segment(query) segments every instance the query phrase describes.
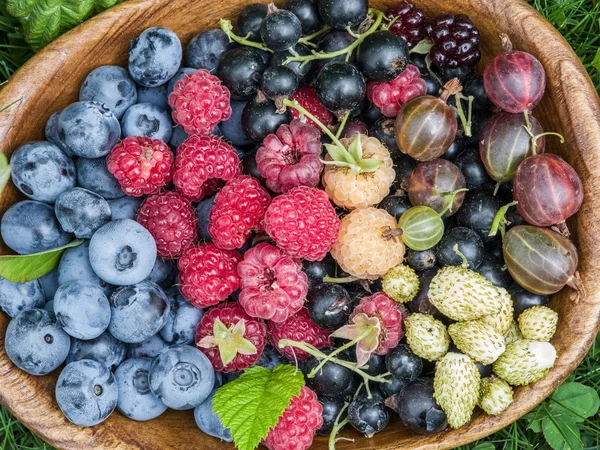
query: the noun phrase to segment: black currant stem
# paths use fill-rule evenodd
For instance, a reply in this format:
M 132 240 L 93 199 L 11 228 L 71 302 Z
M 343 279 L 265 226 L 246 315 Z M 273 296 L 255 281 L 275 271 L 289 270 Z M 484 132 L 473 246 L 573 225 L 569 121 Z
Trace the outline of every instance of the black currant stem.
M 451 211 L 451 208 L 457 195 L 462 192 L 466 192 L 470 190 L 467 188 L 462 188 L 449 193 L 444 195 L 444 197 L 449 196 L 450 196 L 450 201 L 449 199 L 448 204 L 439 214 L 440 218 L 441 217 L 449 211 Z
M 339 422 L 343 414 L 347 410 L 349 403 L 345 401 L 344 405 L 336 417 L 333 428 L 330 434 L 328 445 L 328 450 L 335 450 L 336 437 L 339 432 L 349 421 L 347 416 L 343 421 Z
M 453 108 L 457 113 L 461 121 L 461 122 L 465 136 L 470 137 L 472 136 L 472 105 L 474 98 L 473 96 L 466 97 L 459 93 L 455 94 L 456 107 Z M 466 117 L 461 103 L 461 99 L 465 99 L 468 100 L 468 106 L 467 115 Z
M 513 201 L 501 207 L 497 212 L 495 216 L 488 236 L 492 237 L 496 235 L 499 229 L 500 229 L 502 237 L 504 237 L 504 233 L 503 231 L 505 227 L 506 221 L 505 216 L 509 208 L 516 205 L 519 202 Z
M 538 154 L 537 147 L 537 140 L 542 137 L 550 135 L 557 136 L 560 140 L 561 145 L 565 142 L 565 138 L 560 133 L 554 132 L 544 132 L 537 135 L 533 134 L 531 123 L 529 117 L 529 111 L 524 111 L 525 120 L 526 124 L 524 128 L 529 135 L 531 140 L 532 156 Z
M 493 196 L 496 196 L 502 183 L 502 181 L 497 181 L 495 185 L 494 191 L 493 192 Z
M 375 331 L 375 328 L 371 327 L 362 333 L 356 338 L 337 348 L 320 361 L 318 365 L 306 376 L 309 378 L 314 378 L 317 373 L 327 362 L 340 353 L 345 350 L 355 345 Z
M 361 280 L 360 279 L 360 278 L 352 276 L 338 278 L 334 277 L 325 276 L 324 278 L 323 276 L 323 283 L 334 283 L 339 284 L 346 283 L 350 283 Z
M 360 38 L 360 34 L 354 32 L 350 27 L 346 27 L 346 32 L 356 39 Z
M 439 78 L 431 68 L 432 62 L 431 58 L 429 54 L 427 54 L 425 58 L 425 62 L 427 67 L 427 69 L 430 75 L 442 86 L 443 84 L 442 80 Z
M 345 147 L 341 143 L 337 137 L 323 124 L 317 118 L 304 108 L 295 100 L 284 99 L 283 104 L 298 111 L 300 114 L 305 116 L 314 122 L 320 128 L 331 138 L 335 145 L 342 149 L 346 151 Z
M 228 37 L 230 42 L 236 42 L 243 45 L 256 48 L 267 52 L 274 53 L 271 49 L 262 44 L 248 40 L 248 36 L 244 37 L 239 36 L 233 32 L 233 26 L 230 20 L 224 19 L 220 19 L 219 24 L 222 30 Z
M 389 23 L 384 24 L 381 26 L 381 30 L 389 30 L 394 23 L 399 19 L 399 16 L 395 16 L 394 18 L 390 20 L 386 17 L 384 15 L 384 20 L 388 22 Z
M 336 138 L 338 138 L 339 139 L 344 129 L 350 114 L 350 111 L 348 111 L 344 116 L 336 132 Z
M 465 256 L 458 248 L 458 244 L 455 244 L 452 249 L 460 258 L 461 256 L 462 262 L 461 267 L 468 269 L 469 265 L 467 260 Z
M 299 43 L 307 45 L 316 45 L 311 42 L 310 41 L 330 30 L 330 26 L 326 25 L 319 30 L 309 35 L 300 38 L 298 42 Z

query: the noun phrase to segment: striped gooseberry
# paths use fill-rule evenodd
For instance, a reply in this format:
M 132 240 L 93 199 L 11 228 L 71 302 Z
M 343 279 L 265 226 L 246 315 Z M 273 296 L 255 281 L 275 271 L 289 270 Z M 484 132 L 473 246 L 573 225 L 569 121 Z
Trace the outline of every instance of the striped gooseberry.
M 444 233 L 444 224 L 438 212 L 427 206 L 413 206 L 403 213 L 398 222 L 402 240 L 407 247 L 416 251 L 421 251 L 429 249 L 435 246 L 441 240 Z

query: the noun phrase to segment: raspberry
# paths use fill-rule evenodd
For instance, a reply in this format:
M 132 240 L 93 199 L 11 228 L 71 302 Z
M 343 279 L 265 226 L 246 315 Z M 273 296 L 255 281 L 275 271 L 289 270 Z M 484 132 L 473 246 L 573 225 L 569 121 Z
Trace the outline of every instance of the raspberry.
M 262 221 L 271 199 L 267 192 L 256 179 L 246 175 L 242 175 L 226 183 L 222 190 L 215 196 L 215 203 L 209 215 L 208 231 L 217 247 L 229 250 L 242 247 L 253 230 L 259 232 L 263 231 Z
M 270 340 L 272 344 L 282 355 L 291 360 L 306 360 L 310 355 L 302 350 L 292 347 L 278 348 L 278 342 L 282 339 L 289 339 L 294 341 L 307 343 L 317 348 L 321 348 L 331 344 L 330 337 L 331 332 L 320 327 L 312 321 L 307 309 L 303 308 L 298 312 L 290 317 L 285 321 L 280 323 L 269 321 L 267 327 Z
M 265 230 L 280 248 L 292 256 L 313 261 L 322 260 L 336 242 L 340 226 L 340 221 L 325 192 L 315 188 L 299 187 L 293 189 L 286 193 L 275 198 L 267 210 L 264 219 Z
M 106 160 L 108 171 L 116 178 L 124 192 L 130 196 L 139 197 L 146 194 L 153 194 L 157 192 L 170 181 L 173 176 L 172 168 L 174 159 L 172 153 L 169 148 L 164 142 L 144 137 L 128 137 L 113 147 Z
M 386 12 L 386 17 L 390 20 L 394 21 L 389 30 L 403 39 L 406 43 L 410 50 L 422 40 L 428 36 L 425 27 L 425 14 L 421 9 L 416 7 L 412 1 L 408 0 L 404 0 L 395 6 L 389 8 Z
M 187 134 L 209 134 L 217 124 L 230 118 L 232 111 L 230 104 L 230 93 L 217 77 L 211 74 L 206 70 L 202 69 L 186 75 L 180 80 L 175 83 L 174 88 L 168 99 L 169 105 L 173 108 L 172 113 L 173 120 L 182 127 Z
M 181 293 L 195 306 L 202 308 L 218 304 L 238 289 L 240 285 L 240 278 L 237 271 L 237 267 L 242 258 L 240 254 L 235 251 L 218 249 L 214 244 L 202 244 L 189 248 L 178 261 L 180 288 Z
M 267 329 L 265 323 L 261 320 L 250 317 L 238 303 L 228 302 L 209 309 L 204 315 L 198 324 L 196 330 L 196 345 L 209 359 L 214 369 L 219 372 L 236 372 L 252 366 L 260 359 L 267 341 Z
M 369 100 L 386 116 L 391 118 L 396 117 L 401 107 L 414 97 L 425 95 L 427 91 L 427 86 L 425 82 L 421 77 L 419 69 L 413 65 L 408 65 L 403 73 L 393 80 L 389 82 L 369 82 L 367 86 L 367 95 Z
M 306 450 L 311 447 L 315 433 L 323 424 L 323 406 L 318 400 L 316 394 L 306 386 L 301 388 L 300 395 L 292 399 L 290 405 L 284 412 L 276 426 L 270 430 L 268 435 L 261 443 L 270 450 Z
M 192 136 L 187 139 L 178 147 L 173 179 L 176 189 L 192 201 L 199 201 L 205 196 L 215 191 L 219 186 L 214 182 L 231 180 L 241 173 L 240 161 L 235 149 L 218 137 L 211 135 L 209 136 Z
M 238 270 L 241 286 L 241 291 L 239 295 L 239 302 L 251 316 L 279 322 L 283 322 L 301 309 L 304 304 L 308 290 L 307 277 L 301 269 L 301 262 L 285 254 L 278 248 L 266 243 L 262 243 L 246 251 L 243 261 L 239 263 Z
M 310 87 L 306 87 L 297 90 L 292 96 L 291 99 L 296 101 L 310 113 L 316 117 L 322 124 L 327 125 L 331 124 L 333 117 L 332 115 L 319 100 L 315 89 Z M 299 118 L 299 113 L 296 109 L 290 108 L 292 116 L 295 119 Z M 310 124 L 317 128 L 321 131 L 315 123 L 310 119 L 306 119 L 306 123 Z
M 167 191 L 147 197 L 142 204 L 135 219 L 149 231 L 156 241 L 158 256 L 167 259 L 178 258 L 188 248 L 194 244 L 197 239 L 197 223 L 196 214 L 190 202 L 184 196 L 175 192 Z
M 256 161 L 259 172 L 266 180 L 267 187 L 274 192 L 286 192 L 294 187 L 303 186 L 313 187 L 318 184 L 323 165 L 320 160 L 322 145 L 320 141 L 321 136 L 319 132 L 314 126 L 304 123 L 299 119 L 295 119 L 289 125 L 285 124 L 280 126 L 275 134 L 270 134 L 264 139 L 263 144 L 256 153 Z
M 449 67 L 468 66 L 475 66 L 479 61 L 481 57 L 479 49 L 480 35 L 478 29 L 474 26 L 469 17 L 463 14 L 452 15 L 450 14 L 443 14 L 435 18 L 432 24 L 427 26 L 428 34 L 435 44 L 430 51 L 430 55 L 432 62 L 441 68 Z

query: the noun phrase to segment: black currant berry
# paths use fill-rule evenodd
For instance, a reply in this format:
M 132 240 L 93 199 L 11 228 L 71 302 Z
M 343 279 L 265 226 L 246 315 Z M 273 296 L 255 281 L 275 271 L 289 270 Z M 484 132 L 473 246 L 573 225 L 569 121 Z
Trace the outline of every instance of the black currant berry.
M 260 98 L 249 101 L 245 107 L 242 114 L 242 128 L 245 134 L 252 140 L 259 143 L 268 135 L 276 132 L 280 125 L 289 123 L 292 119 L 291 114 L 287 109 L 281 113 L 277 112 L 277 107 L 273 101 L 265 98 Z
M 269 48 L 275 51 L 279 51 L 286 50 L 295 46 L 302 35 L 302 26 L 300 20 L 291 12 L 280 8 L 279 10 L 269 11 L 269 13 L 262 22 L 260 29 L 260 34 L 263 41 Z
M 384 116 L 375 105 L 371 103 L 363 109 L 362 118 L 369 128 L 373 126 L 376 122 Z
M 416 251 L 409 249 L 406 259 L 407 264 L 413 269 L 418 272 L 422 272 L 426 270 L 430 269 L 435 266 L 437 260 L 434 249 L 430 249 L 422 251 Z
M 455 252 L 454 247 L 457 246 L 458 250 L 466 258 L 469 269 L 476 270 L 484 259 L 484 246 L 482 241 L 476 232 L 468 228 L 462 227 L 457 227 L 449 230 L 438 244 L 436 248 L 436 255 L 439 265 L 444 266 L 459 265 L 463 264 L 463 260 L 461 256 Z
M 418 68 L 422 76 L 428 75 L 429 73 L 428 66 L 427 68 L 426 54 L 416 53 L 410 53 L 409 57 L 410 63 Z M 432 69 L 438 69 L 434 66 L 431 66 Z
M 453 162 L 459 154 L 463 151 L 464 147 L 464 142 L 461 137 L 457 137 L 446 151 L 440 158 L 442 158 Z
M 340 285 L 329 283 L 322 283 L 309 290 L 307 297 L 307 303 L 306 305 L 312 320 L 318 325 L 326 329 L 336 329 L 344 325 L 352 311 L 352 300 L 348 292 Z
M 400 380 L 411 381 L 417 378 L 421 374 L 423 366 L 423 362 L 421 358 L 414 354 L 406 344 L 399 344 L 396 348 L 390 351 L 385 357 L 385 364 L 388 372 Z
M 464 82 L 463 87 L 463 95 L 467 96 L 473 96 L 472 108 L 477 111 L 482 110 L 489 110 L 493 106 L 490 100 L 485 91 L 483 83 L 483 77 L 480 75 L 473 75 Z
M 549 301 L 548 296 L 540 295 L 532 293 L 515 283 L 514 283 L 509 287 L 508 291 L 513 301 L 514 315 L 515 321 L 523 311 L 534 306 L 547 306 Z
M 486 254 L 482 262 L 476 271 L 482 275 L 492 283 L 493 285 L 507 289 L 513 281 L 507 269 L 503 267 L 503 263 L 499 262 L 493 255 Z
M 310 356 L 304 363 L 303 368 L 303 372 L 306 376 L 306 384 L 311 389 L 320 397 L 340 397 L 341 393 L 348 387 L 354 378 L 354 374 L 351 370 L 329 361 L 324 364 L 315 374 L 311 379 L 307 376 L 314 368 L 318 366 L 320 362 L 317 358 Z
M 482 378 L 490 377 L 492 374 L 492 366 L 491 364 L 487 365 L 483 365 L 483 364 L 477 361 L 475 363 L 477 367 L 481 377 Z
M 372 353 L 370 357 L 365 366 L 361 368 L 362 370 L 370 375 L 375 376 L 380 375 L 386 372 L 385 357 L 381 355 L 379 355 Z
M 378 31 L 367 36 L 358 47 L 356 58 L 357 65 L 364 75 L 371 81 L 391 81 L 401 74 L 405 69 L 408 63 L 408 48 L 402 38 L 395 34 L 389 31 Z
M 488 174 L 480 157 L 479 150 L 474 148 L 465 150 L 458 155 L 454 160 L 455 165 L 461 170 L 465 178 L 467 188 L 471 190 L 479 190 L 494 191 L 495 183 Z
M 387 148 L 393 158 L 399 155 L 403 155 L 400 151 L 397 144 L 395 126 L 395 119 L 383 116 L 371 126 L 369 132 L 369 136 L 375 137 L 377 139 Z M 415 161 L 415 168 L 417 163 Z
M 361 104 L 365 97 L 366 91 L 366 83 L 361 73 L 354 65 L 344 62 L 333 62 L 326 65 L 319 73 L 316 78 L 315 88 L 320 102 L 329 110 L 340 115 L 352 110 Z
M 427 75 L 422 75 L 422 79 L 425 81 L 427 90 L 425 94 L 437 97 L 440 95 L 442 88 L 441 84 L 437 78 L 430 74 L 425 74 Z
M 332 53 L 344 49 L 354 42 L 355 39 L 346 31 L 337 31 L 330 31 L 322 36 L 317 45 L 317 51 L 324 53 Z M 339 55 L 332 58 L 324 59 L 320 59 L 316 61 L 318 71 L 327 64 L 334 61 L 346 61 L 346 55 Z M 353 51 L 348 60 L 352 64 L 355 60 L 355 54 Z
M 400 216 L 408 209 L 412 206 L 407 195 L 391 195 L 384 198 L 378 206 L 378 208 L 387 211 L 391 215 L 397 220 L 399 220 Z
M 359 396 L 350 403 L 348 410 L 348 418 L 350 423 L 355 429 L 369 438 L 381 431 L 386 427 L 389 421 L 389 412 L 383 401 L 375 396 L 370 399 L 366 396 Z
M 479 137 L 483 129 L 489 120 L 494 114 L 490 111 L 484 110 L 482 111 L 477 111 L 473 113 L 471 121 L 471 136 L 462 135 L 466 147 L 479 147 Z M 467 106 L 466 102 L 462 100 L 463 109 Z M 459 132 L 465 132 L 462 129 L 462 125 L 459 125 Z
M 263 74 L 261 89 L 264 95 L 271 100 L 276 100 L 290 97 L 298 88 L 299 84 L 297 75 L 292 70 L 285 66 L 272 66 L 267 68 Z
M 266 4 L 262 3 L 254 3 L 245 7 L 240 13 L 237 18 L 237 34 L 251 41 L 257 42 L 261 42 L 260 30 L 263 19 L 267 16 L 268 8 Z
M 336 273 L 336 263 L 328 253 L 326 257 L 319 261 L 314 261 L 302 260 L 303 269 L 308 278 L 308 284 L 310 290 L 323 282 L 323 278 L 327 276 L 334 276 Z
M 467 193 L 461 208 L 456 215 L 457 223 L 460 226 L 469 228 L 477 232 L 483 242 L 489 242 L 495 238 L 489 235 L 496 213 L 503 205 L 501 200 L 490 193 L 482 191 L 473 191 Z
M 339 398 L 324 397 L 320 397 L 319 400 L 323 407 L 322 418 L 323 416 L 323 424 L 320 429 L 317 430 L 316 433 L 318 435 L 326 436 L 330 434 L 335 424 L 336 419 L 344 405 L 343 399 Z
M 461 84 L 465 82 L 470 76 L 474 74 L 474 66 L 459 66 L 457 67 L 447 67 L 443 69 L 441 78 L 444 83 L 449 81 L 454 78 L 457 78 L 461 83 Z
M 366 18 L 368 10 L 368 0 L 317 0 L 319 14 L 325 24 L 336 30 L 344 30 L 348 27 L 353 28 L 361 24 Z
M 380 390 L 384 398 L 392 397 L 394 395 L 399 393 L 407 386 L 409 382 L 405 380 L 401 380 L 394 377 L 390 377 L 391 383 L 379 383 Z
M 230 50 L 224 54 L 219 64 L 217 71 L 218 78 L 222 81 L 223 85 L 229 89 L 232 99 L 237 100 L 249 100 L 255 95 L 260 87 L 262 76 L 266 66 L 262 57 L 255 51 L 247 47 L 241 47 Z
M 418 293 L 413 300 L 406 305 L 411 312 L 415 312 L 432 315 L 438 319 L 444 319 L 444 316 L 438 311 L 436 307 L 431 304 L 428 297 L 428 293 L 431 282 L 433 278 L 439 269 L 438 267 L 434 267 L 419 274 L 420 288 Z
M 314 70 L 314 61 L 309 61 L 303 64 L 303 62 L 293 61 L 285 65 L 289 69 L 290 69 L 297 75 L 299 84 L 304 85 L 308 84 L 312 81 Z M 272 56 L 269 65 L 275 67 L 283 65 L 287 58 L 294 56 L 289 50 L 275 52 Z M 297 44 L 294 48 L 295 53 L 300 56 L 306 56 L 311 54 L 311 52 L 304 44 Z
M 302 35 L 309 35 L 318 31 L 321 27 L 321 21 L 316 3 L 312 0 L 286 0 L 281 8 L 290 11 L 300 20 L 302 28 Z
M 485 248 L 486 254 L 494 258 L 498 262 L 504 265 L 504 258 L 503 254 L 502 241 L 498 234 L 494 240 L 485 244 Z

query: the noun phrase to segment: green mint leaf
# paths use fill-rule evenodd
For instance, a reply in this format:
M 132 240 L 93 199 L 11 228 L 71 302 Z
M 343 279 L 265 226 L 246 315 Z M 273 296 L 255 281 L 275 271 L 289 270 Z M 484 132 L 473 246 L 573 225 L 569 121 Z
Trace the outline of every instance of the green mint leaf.
M 11 171 L 11 167 L 8 163 L 6 156 L 2 153 L 0 153 L 0 195 L 8 182 L 10 178 Z
M 538 407 L 523 417 L 524 419 L 528 421 L 528 425 L 527 429 L 529 429 L 539 434 L 542 430 L 542 424 L 543 420 L 547 418 L 548 415 L 545 408 L 538 406 Z
M 47 274 L 57 266 L 64 251 L 69 248 L 76 247 L 82 244 L 85 241 L 79 238 L 64 246 L 38 253 L 26 255 L 6 255 L 0 256 L 0 276 L 12 282 L 21 283 L 34 280 Z
M 266 437 L 270 429 L 275 426 L 285 410 L 290 404 L 292 398 L 300 394 L 300 390 L 304 383 L 303 374 L 290 365 L 280 365 L 271 370 L 258 366 L 247 369 L 240 377 L 218 389 L 213 400 L 213 410 L 220 418 L 225 428 L 229 428 L 235 444 L 238 450 L 252 450 L 258 446 L 261 440 Z
M 555 450 L 583 450 L 583 444 L 580 435 L 580 431 L 577 425 L 570 416 L 562 415 L 554 416 L 550 414 L 542 423 L 542 430 L 545 438 L 549 445 Z
M 495 450 L 495 446 L 491 443 L 490 442 L 486 442 L 486 443 L 479 444 L 472 448 L 471 450 Z
M 597 392 L 592 388 L 579 383 L 563 383 L 552 395 L 550 399 L 551 407 L 551 413 L 555 415 L 568 415 L 576 422 L 581 422 L 597 413 L 600 406 L 600 399 Z

